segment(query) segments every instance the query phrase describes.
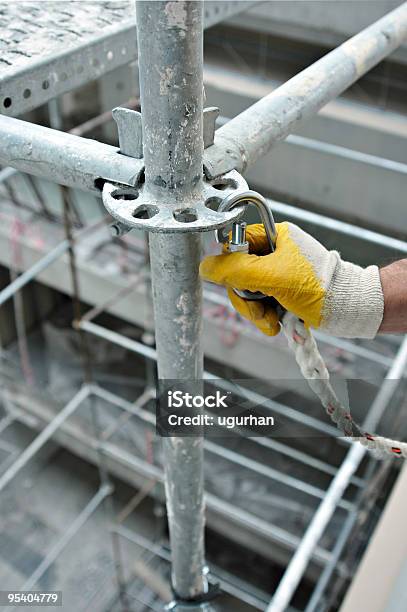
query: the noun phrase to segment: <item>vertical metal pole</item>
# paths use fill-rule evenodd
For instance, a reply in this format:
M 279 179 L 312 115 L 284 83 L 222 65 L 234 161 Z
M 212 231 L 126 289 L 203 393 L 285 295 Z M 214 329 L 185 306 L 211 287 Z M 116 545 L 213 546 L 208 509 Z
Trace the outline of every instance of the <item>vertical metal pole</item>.
M 202 1 L 155 1 L 137 0 L 137 27 L 145 170 L 145 188 L 156 200 L 164 203 L 175 211 L 192 206 L 201 197 L 203 170 L 203 146 L 202 125 L 203 87 L 202 68 L 203 62 Z M 200 235 L 191 233 L 165 234 L 151 233 L 150 238 L 150 251 L 159 378 L 164 379 L 193 380 L 202 378 L 203 360 L 201 345 L 202 311 L 202 293 L 198 272 L 201 250 Z M 184 599 L 191 599 L 205 592 L 204 563 L 203 442 L 202 438 L 166 438 L 164 443 L 167 507 L 171 542 L 173 586 L 178 596 Z

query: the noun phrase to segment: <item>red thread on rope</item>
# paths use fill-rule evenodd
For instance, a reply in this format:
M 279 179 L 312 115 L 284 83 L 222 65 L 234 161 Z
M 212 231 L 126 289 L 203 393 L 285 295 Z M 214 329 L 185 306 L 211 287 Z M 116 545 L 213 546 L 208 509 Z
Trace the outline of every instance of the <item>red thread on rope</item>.
M 293 340 L 298 344 L 299 344 L 303 345 L 305 342 L 305 338 L 303 337 L 295 331 L 294 331 L 292 335 Z

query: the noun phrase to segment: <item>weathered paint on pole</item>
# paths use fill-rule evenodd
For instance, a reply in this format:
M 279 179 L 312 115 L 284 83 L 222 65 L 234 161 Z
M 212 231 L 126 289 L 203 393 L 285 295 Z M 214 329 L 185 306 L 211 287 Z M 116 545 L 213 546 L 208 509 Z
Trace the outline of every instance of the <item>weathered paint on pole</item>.
M 165 201 L 173 206 L 174 214 L 188 221 L 189 210 L 202 196 L 203 152 L 203 85 L 202 68 L 203 62 L 202 3 L 194 1 L 150 1 L 138 0 L 137 5 L 137 30 L 139 50 L 139 68 L 145 168 L 145 187 L 157 201 Z M 153 234 L 149 236 L 159 378 L 164 379 L 193 380 L 202 379 L 203 361 L 201 342 L 202 318 L 202 291 L 198 272 L 201 253 L 201 239 L 198 233 L 164 234 Z M 204 563 L 203 442 L 202 438 L 164 438 L 165 481 L 172 556 L 173 589 L 182 599 L 191 599 L 205 592 Z
M 283 139 L 292 132 L 299 122 L 316 114 L 321 108 L 340 94 L 393 51 L 407 39 L 407 1 L 400 6 L 295 76 L 222 127 L 216 132 L 215 143 L 205 151 L 205 171 L 210 179 L 233 169 L 243 172 L 269 151 L 275 142 Z

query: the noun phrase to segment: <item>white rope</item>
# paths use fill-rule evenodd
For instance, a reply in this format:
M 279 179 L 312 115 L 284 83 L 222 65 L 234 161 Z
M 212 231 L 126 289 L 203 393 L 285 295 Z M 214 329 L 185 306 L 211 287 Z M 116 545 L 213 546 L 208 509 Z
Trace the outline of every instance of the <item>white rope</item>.
M 374 452 L 377 457 L 397 456 L 407 458 L 407 443 L 397 441 L 365 432 L 353 420 L 348 410 L 340 401 L 330 383 L 329 373 L 317 346 L 316 342 L 311 333 L 305 326 L 303 322 L 291 313 L 286 312 L 281 320 L 281 325 L 288 342 L 290 348 L 293 352 L 300 370 L 313 392 L 318 396 L 328 415 L 346 437 L 351 438 Z

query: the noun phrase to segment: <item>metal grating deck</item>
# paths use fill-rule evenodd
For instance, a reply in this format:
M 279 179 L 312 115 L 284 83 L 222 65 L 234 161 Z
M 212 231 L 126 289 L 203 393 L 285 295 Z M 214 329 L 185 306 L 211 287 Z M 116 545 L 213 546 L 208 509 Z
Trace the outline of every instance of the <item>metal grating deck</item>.
M 97 78 L 137 58 L 137 49 L 134 2 L 127 0 L 74 2 L 74 0 L 13 2 L 0 0 L 0 112 L 7 115 L 16 116 L 35 108 L 55 97 Z M 252 2 L 232 1 L 210 1 L 205 3 L 205 27 L 209 27 L 247 8 Z

